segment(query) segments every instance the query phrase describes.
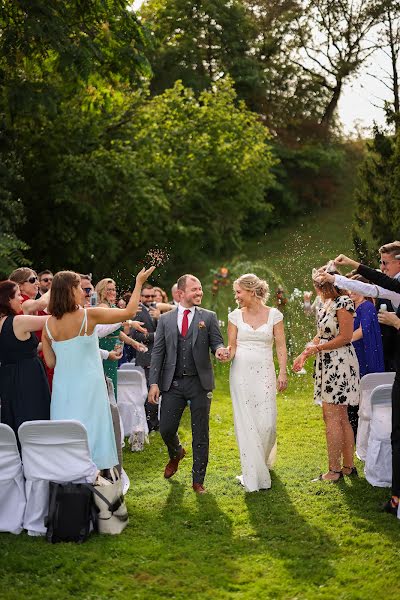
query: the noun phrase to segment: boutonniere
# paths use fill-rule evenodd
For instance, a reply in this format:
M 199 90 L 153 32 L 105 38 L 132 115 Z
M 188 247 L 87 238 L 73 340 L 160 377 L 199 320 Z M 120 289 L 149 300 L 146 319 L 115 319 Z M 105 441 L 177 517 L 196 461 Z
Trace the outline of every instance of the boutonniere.
M 200 320 L 198 325 L 199 329 L 207 328 L 206 327 L 206 325 L 204 321 L 202 320 Z

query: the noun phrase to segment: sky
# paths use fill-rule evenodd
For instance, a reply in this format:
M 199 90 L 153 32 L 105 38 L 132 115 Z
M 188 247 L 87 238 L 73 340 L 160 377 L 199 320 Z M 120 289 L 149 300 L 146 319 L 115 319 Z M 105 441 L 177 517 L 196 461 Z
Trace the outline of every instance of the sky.
M 345 134 L 355 134 L 357 130 L 366 135 L 370 133 L 374 123 L 383 126 L 385 123 L 385 116 L 383 108 L 384 100 L 391 99 L 390 93 L 382 82 L 377 80 L 382 78 L 383 75 L 382 68 L 388 68 L 388 60 L 382 52 L 378 51 L 371 57 L 368 64 L 362 69 L 361 74 L 345 85 L 339 103 L 338 112 Z M 138 10 L 143 2 L 143 0 L 134 0 L 132 7 L 134 10 Z

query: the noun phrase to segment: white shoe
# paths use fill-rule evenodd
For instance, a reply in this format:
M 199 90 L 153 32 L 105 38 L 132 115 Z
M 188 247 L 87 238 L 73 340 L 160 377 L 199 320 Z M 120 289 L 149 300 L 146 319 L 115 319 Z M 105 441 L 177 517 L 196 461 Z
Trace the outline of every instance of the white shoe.
M 244 487 L 245 487 L 243 476 L 244 475 L 238 475 L 237 477 L 236 475 L 236 480 L 238 480 L 240 484 Z

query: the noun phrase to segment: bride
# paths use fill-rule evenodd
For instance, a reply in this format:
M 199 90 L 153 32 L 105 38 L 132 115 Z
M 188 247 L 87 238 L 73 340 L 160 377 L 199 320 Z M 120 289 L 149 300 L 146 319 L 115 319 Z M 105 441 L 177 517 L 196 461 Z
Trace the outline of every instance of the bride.
M 269 468 L 274 462 L 276 451 L 276 390 L 283 391 L 287 386 L 287 376 L 286 371 L 287 355 L 282 313 L 278 309 L 266 306 L 269 293 L 268 284 L 254 274 L 243 274 L 234 283 L 235 298 L 239 307 L 229 314 L 228 337 L 232 362 L 230 373 L 230 389 L 234 414 L 235 432 L 239 448 L 242 472 L 238 479 L 248 492 L 271 488 Z M 280 372 L 277 381 L 273 359 L 273 343 L 275 341 Z

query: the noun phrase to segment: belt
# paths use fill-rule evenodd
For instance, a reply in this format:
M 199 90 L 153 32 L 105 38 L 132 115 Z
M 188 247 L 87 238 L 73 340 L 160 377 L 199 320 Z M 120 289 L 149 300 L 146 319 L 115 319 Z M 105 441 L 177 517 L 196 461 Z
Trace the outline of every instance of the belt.
M 188 377 L 197 376 L 197 373 L 195 372 L 187 372 L 185 371 L 181 373 L 176 375 L 176 377 L 180 378 L 183 377 Z

